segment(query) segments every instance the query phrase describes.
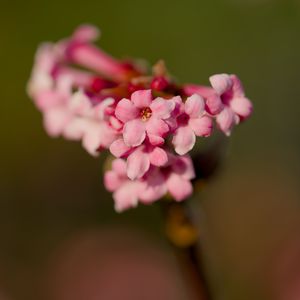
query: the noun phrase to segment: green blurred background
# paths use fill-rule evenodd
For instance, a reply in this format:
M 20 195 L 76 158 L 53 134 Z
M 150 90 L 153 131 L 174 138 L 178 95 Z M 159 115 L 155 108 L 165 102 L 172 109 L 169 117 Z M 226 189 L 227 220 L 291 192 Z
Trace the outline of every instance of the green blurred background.
M 90 158 L 78 144 L 58 139 L 50 139 L 43 130 L 41 116 L 25 93 L 25 88 L 38 44 L 43 41 L 55 41 L 70 34 L 75 27 L 82 23 L 91 23 L 100 27 L 103 34 L 99 45 L 117 57 L 143 57 L 152 64 L 162 57 L 180 82 L 208 83 L 209 75 L 225 72 L 238 74 L 244 83 L 248 97 L 253 100 L 255 110 L 252 118 L 233 132 L 224 170 L 199 194 L 202 237 L 206 272 L 214 299 L 223 300 L 277 299 L 300 300 L 300 203 L 299 178 L 300 172 L 300 134 L 299 124 L 300 102 L 300 0 L 206 0 L 96 1 L 38 0 L 16 1 L 0 0 L 0 43 L 1 151 L 0 191 L 0 299 L 36 299 L 71 300 L 117 299 L 187 299 L 182 289 L 172 256 L 162 237 L 160 212 L 157 207 L 143 207 L 118 215 L 114 213 L 111 197 L 103 188 L 101 159 Z M 120 288 L 124 294 L 112 296 L 103 292 L 113 280 L 111 290 Z M 130 275 L 135 262 L 138 266 L 130 282 L 122 287 Z M 137 295 L 131 293 L 142 284 L 144 289 Z M 151 298 L 148 290 L 157 291 Z M 120 269 L 129 271 L 120 275 Z M 123 268 L 124 260 L 128 265 Z

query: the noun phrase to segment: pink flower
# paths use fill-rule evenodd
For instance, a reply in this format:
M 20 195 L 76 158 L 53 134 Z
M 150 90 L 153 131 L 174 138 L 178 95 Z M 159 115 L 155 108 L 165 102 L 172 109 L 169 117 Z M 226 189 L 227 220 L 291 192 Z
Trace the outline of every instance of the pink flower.
M 168 166 L 161 168 L 152 166 L 142 179 L 130 180 L 127 175 L 127 168 L 125 160 L 119 159 L 115 159 L 112 164 L 112 170 L 105 172 L 104 179 L 105 186 L 109 191 L 113 192 L 113 196 L 115 203 L 115 211 L 120 212 L 137 206 L 139 202 L 146 204 L 150 204 L 158 200 L 164 196 L 169 192 L 173 196 L 176 201 L 182 201 L 192 194 L 193 189 L 191 181 L 195 176 L 192 162 L 189 156 L 184 156 L 180 157 L 172 155 L 170 157 L 170 163 Z
M 240 81 L 236 75 L 221 74 L 217 74 L 210 77 L 210 82 L 215 91 L 219 96 L 223 104 L 223 108 L 221 112 L 217 115 L 216 119 L 217 123 L 220 128 L 226 135 L 230 135 L 232 127 L 247 118 L 251 115 L 253 109 L 252 104 L 249 99 L 245 97 L 244 89 Z
M 200 96 L 195 94 L 187 98 L 184 104 L 182 102 L 182 107 L 178 117 L 177 118 L 177 127 L 172 141 L 175 147 L 176 153 L 183 155 L 190 151 L 194 147 L 196 140 L 196 136 L 206 137 L 210 135 L 212 131 L 212 119 L 207 115 L 205 115 L 205 106 L 204 99 Z
M 118 134 L 114 128 L 109 125 L 107 111 L 115 101 L 111 98 L 106 99 L 93 106 L 90 100 L 82 91 L 78 91 L 70 98 L 68 110 L 72 113 L 72 118 L 64 130 L 64 137 L 71 139 L 81 139 L 83 147 L 93 156 L 97 156 L 102 148 L 104 149 L 109 148 L 112 142 L 117 138 Z
M 142 178 L 149 169 L 151 165 L 159 167 L 166 165 L 168 161 L 168 154 L 163 148 L 146 143 L 135 148 L 129 147 L 125 144 L 123 139 L 121 138 L 116 140 L 112 143 L 110 147 L 110 151 L 115 157 L 120 158 L 127 158 L 127 176 L 132 180 L 138 179 Z
M 130 100 L 128 99 L 123 99 L 117 104 L 115 114 L 118 119 L 124 123 L 123 134 L 124 141 L 127 146 L 134 147 L 141 145 L 147 136 L 151 144 L 155 145 L 159 145 L 163 144 L 165 135 L 169 132 L 169 128 L 165 120 L 170 118 L 172 112 L 175 107 L 174 101 L 161 98 L 152 99 L 151 90 L 140 90 L 133 93 Z
M 195 178 L 195 174 L 192 161 L 189 156 L 180 156 L 170 155 L 169 162 L 167 166 L 160 168 L 151 168 L 149 172 L 145 176 L 145 181 L 146 185 L 142 195 L 140 199 L 144 204 L 152 203 L 155 195 L 160 195 L 159 199 L 168 192 L 170 193 L 173 198 L 177 201 L 181 201 L 185 199 L 191 195 L 193 191 L 191 180 Z
M 121 159 L 117 159 L 112 162 L 112 170 L 105 172 L 104 178 L 104 182 L 105 186 L 109 191 L 113 192 L 113 197 L 115 204 L 115 209 L 117 212 L 121 212 L 127 209 L 137 206 L 139 198 L 143 191 L 144 186 L 141 181 L 132 181 L 127 177 L 126 168 L 126 162 Z

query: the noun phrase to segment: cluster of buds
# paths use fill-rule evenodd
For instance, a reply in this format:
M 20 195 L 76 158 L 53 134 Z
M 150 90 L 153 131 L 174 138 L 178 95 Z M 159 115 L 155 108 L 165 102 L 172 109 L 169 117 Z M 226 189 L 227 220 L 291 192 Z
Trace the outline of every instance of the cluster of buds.
M 207 137 L 212 134 L 214 127 L 229 136 L 234 126 L 245 120 L 252 113 L 252 104 L 245 96 L 242 85 L 237 76 L 224 74 L 214 75 L 209 78 L 211 86 L 206 86 L 189 84 L 179 85 L 171 78 L 162 61 L 155 64 L 151 74 L 135 61 L 121 61 L 112 57 L 92 44 L 99 37 L 99 31 L 93 26 L 86 25 L 78 27 L 71 37 L 55 43 L 48 43 L 41 45 L 37 52 L 34 66 L 28 86 L 28 93 L 42 113 L 45 129 L 51 137 L 62 136 L 67 139 L 80 141 L 85 149 L 92 155 L 96 156 L 107 149 L 114 158 L 111 164 L 111 169 L 105 171 L 104 182 L 107 189 L 113 193 L 116 211 L 122 211 L 135 206 L 140 202 L 147 204 L 152 203 L 169 194 L 177 201 L 182 201 L 192 194 L 193 188 L 191 181 L 195 176 L 194 168 L 189 153 L 195 145 L 197 137 Z

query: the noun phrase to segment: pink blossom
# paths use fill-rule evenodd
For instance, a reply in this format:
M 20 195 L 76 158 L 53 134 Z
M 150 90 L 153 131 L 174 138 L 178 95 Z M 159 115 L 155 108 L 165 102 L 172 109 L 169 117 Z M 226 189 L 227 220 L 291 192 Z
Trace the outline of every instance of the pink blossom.
M 141 202 L 145 203 L 145 204 L 153 202 L 154 195 L 159 194 L 161 199 L 161 197 L 168 192 L 169 192 L 173 198 L 177 201 L 181 201 L 185 199 L 191 195 L 193 191 L 191 180 L 195 178 L 195 174 L 193 164 L 191 158 L 188 156 L 180 156 L 170 155 L 168 165 L 161 168 L 153 168 L 144 176 L 145 180 L 146 186 L 144 191 L 141 197 Z
M 221 99 L 223 104 L 223 108 L 221 112 L 217 115 L 216 119 L 217 123 L 220 128 L 225 134 L 230 135 L 232 127 L 250 116 L 252 112 L 252 104 L 249 99 L 245 97 L 244 89 L 239 79 L 236 75 L 221 74 L 217 74 L 210 77 L 210 81 L 212 86 Z
M 168 160 L 168 153 L 162 148 L 158 146 L 154 146 L 149 143 L 146 143 L 137 147 L 132 148 L 127 146 L 122 138 L 116 140 L 111 144 L 110 149 L 111 153 L 116 157 L 121 158 L 127 158 L 127 176 L 132 180 L 138 179 L 142 178 L 149 169 L 151 165 L 154 166 L 161 167 L 167 164 Z
M 194 147 L 197 136 L 202 137 L 210 136 L 212 132 L 212 119 L 216 119 L 219 128 L 229 136 L 232 127 L 249 117 L 252 111 L 252 104 L 245 96 L 241 83 L 235 75 L 220 74 L 210 77 L 211 87 L 188 84 L 181 86 L 174 82 L 161 62 L 153 68 L 153 74 L 147 74 L 141 66 L 114 58 L 92 44 L 101 35 L 98 29 L 90 25 L 84 25 L 77 28 L 71 36 L 56 43 L 47 43 L 40 46 L 37 52 L 31 76 L 27 88 L 28 93 L 42 114 L 46 130 L 50 136 L 62 136 L 70 140 L 80 141 L 87 152 L 95 156 L 107 148 L 116 158 L 112 164 L 112 170 L 105 172 L 105 185 L 109 191 L 112 191 L 116 210 L 121 211 L 135 206 L 139 203 L 150 204 L 169 194 L 178 202 L 192 195 L 193 187 L 191 181 L 195 176 L 191 158 L 187 154 Z M 171 140 L 177 154 L 173 154 Z
M 113 192 L 113 197 L 115 204 L 115 209 L 118 213 L 129 208 L 136 207 L 138 203 L 139 198 L 142 193 L 144 186 L 142 182 L 138 181 L 132 181 L 127 177 L 126 168 L 126 162 L 121 159 L 117 159 L 112 162 L 112 170 L 105 172 L 104 178 L 104 182 L 105 186 L 109 191 Z
M 171 117 L 171 113 L 175 107 L 174 101 L 161 98 L 152 99 L 151 90 L 140 90 L 133 93 L 130 100 L 128 99 L 123 99 L 117 104 L 115 114 L 118 119 L 124 123 L 123 134 L 124 141 L 127 146 L 135 147 L 142 144 L 146 137 L 148 137 L 150 143 L 154 145 L 159 145 L 163 144 L 165 135 L 169 132 L 169 128 L 165 120 Z
M 178 156 L 170 155 L 170 163 L 166 166 L 161 168 L 157 167 L 151 167 L 147 173 L 140 179 L 130 180 L 127 175 L 127 166 L 125 160 L 119 159 L 115 159 L 112 164 L 112 170 L 106 172 L 104 178 L 104 183 L 106 188 L 113 193 L 113 197 L 115 202 L 115 209 L 119 212 L 137 206 L 139 202 L 146 204 L 150 204 L 158 200 L 163 197 L 169 192 L 176 201 L 182 201 L 192 194 L 193 189 L 191 181 L 195 176 L 192 162 L 189 156 Z
M 210 135 L 212 130 L 212 118 L 205 114 L 205 104 L 204 99 L 199 95 L 195 94 L 187 98 L 186 102 L 182 105 L 181 112 L 177 118 L 177 128 L 174 134 L 173 141 L 175 148 L 176 153 L 183 155 L 190 151 L 194 147 L 196 140 L 196 136 L 206 137 Z

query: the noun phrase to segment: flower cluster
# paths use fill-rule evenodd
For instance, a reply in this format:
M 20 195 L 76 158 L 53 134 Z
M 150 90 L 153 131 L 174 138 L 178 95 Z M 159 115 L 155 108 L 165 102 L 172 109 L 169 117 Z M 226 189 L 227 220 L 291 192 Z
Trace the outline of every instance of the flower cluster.
M 207 137 L 211 135 L 215 124 L 217 128 L 229 136 L 234 126 L 245 120 L 252 113 L 252 104 L 245 96 L 241 82 L 235 75 L 219 74 L 210 77 L 211 87 L 191 84 L 180 85 L 173 81 L 162 62 L 155 65 L 151 75 L 136 62 L 117 60 L 92 44 L 99 37 L 99 31 L 93 26 L 85 25 L 78 28 L 71 37 L 54 44 L 50 43 L 43 44 L 37 51 L 35 62 L 28 88 L 28 92 L 43 115 L 45 129 L 51 137 L 62 136 L 67 139 L 80 141 L 85 149 L 92 155 L 96 156 L 107 149 L 115 158 L 111 164 L 111 169 L 105 172 L 104 181 L 106 188 L 113 193 L 116 211 L 121 211 L 135 206 L 140 202 L 147 204 L 156 201 L 169 193 L 177 202 L 183 200 L 192 194 L 193 188 L 191 181 L 195 176 L 192 162 L 189 152 L 193 149 L 197 137 Z

